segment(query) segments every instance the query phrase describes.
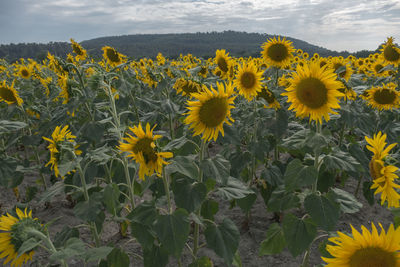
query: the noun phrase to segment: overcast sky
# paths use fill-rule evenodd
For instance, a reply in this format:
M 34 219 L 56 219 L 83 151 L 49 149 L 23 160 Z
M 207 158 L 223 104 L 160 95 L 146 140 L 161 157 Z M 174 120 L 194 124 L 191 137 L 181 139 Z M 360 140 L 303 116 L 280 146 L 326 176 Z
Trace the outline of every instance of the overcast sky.
M 375 49 L 389 36 L 394 36 L 396 42 L 400 43 L 400 0 L 255 0 L 149 0 L 0 0 L 0 43 L 67 41 L 71 38 L 80 41 L 98 37 L 140 33 L 176 33 L 218 31 L 230 30 L 284 35 L 304 40 L 310 43 L 334 50 L 347 50 L 351 52 L 364 49 Z

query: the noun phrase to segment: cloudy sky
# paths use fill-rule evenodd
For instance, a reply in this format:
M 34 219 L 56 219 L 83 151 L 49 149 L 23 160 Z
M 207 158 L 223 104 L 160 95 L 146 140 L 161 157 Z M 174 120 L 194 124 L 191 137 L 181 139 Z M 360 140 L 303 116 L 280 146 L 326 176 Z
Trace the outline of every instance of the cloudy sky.
M 141 33 L 173 33 L 219 31 L 232 30 L 284 35 L 300 39 L 329 49 L 355 51 L 365 49 L 374 49 L 389 36 L 395 36 L 395 41 L 400 42 L 400 0 L 247 0 L 84 0 L 0 0 L 0 43 L 68 41 L 72 36 L 77 42 L 97 37 Z

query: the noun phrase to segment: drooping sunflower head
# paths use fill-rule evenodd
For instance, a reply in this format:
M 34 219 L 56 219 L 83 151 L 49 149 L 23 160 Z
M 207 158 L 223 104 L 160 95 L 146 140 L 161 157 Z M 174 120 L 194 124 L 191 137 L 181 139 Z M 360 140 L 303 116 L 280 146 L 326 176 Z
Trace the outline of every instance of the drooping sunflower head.
M 394 229 L 392 223 L 386 233 L 381 224 L 379 224 L 381 228 L 380 234 L 373 223 L 371 223 L 372 229 L 371 233 L 366 227 L 361 226 L 362 232 L 359 232 L 351 225 L 352 232 L 352 236 L 339 232 L 337 237 L 332 237 L 328 239 L 332 244 L 327 245 L 326 249 L 332 256 L 332 258 L 322 257 L 323 260 L 327 263 L 326 267 L 396 267 L 400 266 L 400 256 L 399 252 L 400 248 L 400 228 Z
M 396 84 L 392 83 L 387 83 L 389 84 L 384 84 L 380 87 L 372 87 L 371 89 L 367 90 L 368 98 L 367 96 L 368 105 L 375 109 L 382 110 L 387 110 L 398 107 L 400 104 L 400 92 L 396 90 Z
M 43 231 L 43 227 L 38 220 L 32 218 L 32 211 L 28 212 L 26 208 L 23 212 L 18 208 L 16 208 L 16 217 L 8 213 L 0 217 L 0 258 L 5 258 L 3 263 L 5 266 L 8 262 L 13 267 L 19 267 L 31 260 L 34 254 L 34 248 L 22 254 L 18 254 L 18 251 L 24 242 L 32 238 L 36 238 L 29 232 L 32 228 L 37 231 Z
M 50 158 L 49 162 L 45 166 L 51 165 L 51 170 L 55 170 L 54 171 L 56 177 L 61 176 L 61 178 L 65 178 L 60 173 L 58 166 L 60 162 L 66 158 L 67 160 L 71 156 L 67 153 L 74 153 L 75 155 L 79 155 L 83 152 L 77 149 L 79 146 L 75 144 L 76 136 L 72 135 L 71 131 L 68 129 L 69 125 L 65 125 L 62 129 L 60 125 L 56 127 L 51 136 L 51 138 L 43 137 L 42 138 L 50 143 L 47 148 L 49 149 L 50 153 Z M 65 147 L 70 147 L 69 151 L 66 153 Z
M 338 98 L 344 95 L 338 90 L 343 86 L 340 82 L 336 80 L 336 75 L 333 70 L 325 67 L 321 68 L 317 62 L 310 62 L 303 66 L 297 65 L 296 72 L 292 73 L 292 78 L 288 78 L 290 85 L 282 95 L 288 96 L 288 102 L 291 102 L 290 110 L 294 109 L 296 112 L 296 116 L 303 118 L 309 116 L 311 121 L 312 120 L 322 123 L 322 117 L 327 121 L 329 120 L 329 113 L 338 114 L 333 109 L 340 108 Z
M 183 96 L 188 95 L 189 97 L 193 94 L 191 93 L 196 93 L 201 91 L 201 86 L 200 84 L 196 82 L 191 80 L 187 80 L 183 78 L 178 78 L 180 79 L 177 79 L 173 87 L 175 90 L 176 88 L 177 93 L 181 93 Z
M 223 124 L 226 123 L 230 125 L 233 120 L 230 111 L 234 106 L 234 100 L 236 96 L 233 96 L 233 84 L 227 84 L 217 83 L 217 91 L 211 85 L 210 88 L 203 86 L 203 92 L 191 94 L 196 100 L 187 102 L 188 108 L 187 116 L 184 121 L 184 123 L 190 125 L 190 129 L 194 129 L 194 135 L 198 135 L 202 134 L 202 138 L 208 141 L 212 139 L 217 140 L 220 131 L 222 135 L 224 135 Z
M 126 62 L 126 56 L 121 54 L 114 49 L 114 48 L 107 46 L 106 46 L 102 48 L 103 52 L 103 57 L 107 62 L 107 63 L 113 67 L 117 66 L 125 62 Z
M 400 61 L 400 48 L 396 47 L 394 43 L 393 42 L 393 37 L 388 37 L 387 40 L 383 46 L 380 50 L 382 59 L 383 59 L 389 64 L 394 64 L 395 66 L 399 65 Z
M 281 41 L 280 35 L 277 40 L 276 37 L 268 39 L 262 46 L 263 51 L 261 53 L 263 58 L 268 64 L 279 68 L 283 68 L 290 64 L 290 60 L 293 58 L 293 54 L 295 51 L 294 47 L 292 46 L 292 42 L 285 39 L 284 37 Z
M 276 110 L 280 108 L 281 107 L 274 94 L 274 93 L 265 86 L 265 87 L 262 88 L 261 91 L 257 92 L 257 99 L 263 98 L 268 104 L 268 106 L 264 104 L 264 108 L 272 108 Z
M 154 126 L 151 130 L 149 122 L 148 124 L 147 122 L 145 131 L 140 124 L 129 129 L 135 136 L 130 135 L 132 134 L 127 134 L 127 137 L 122 139 L 128 143 L 121 142 L 120 140 L 118 148 L 121 152 L 128 152 L 127 158 L 133 158 L 136 162 L 140 164 L 139 173 L 139 178 L 143 180 L 145 179 L 145 176 L 150 176 L 155 173 L 160 177 L 162 173 L 162 169 L 164 165 L 169 164 L 163 159 L 170 158 L 174 155 L 170 152 L 158 152 L 156 146 L 155 141 L 163 136 L 159 135 L 153 135 Z
M 330 60 L 329 66 L 337 73 L 338 77 L 345 79 L 347 82 L 351 76 L 353 72 L 349 64 L 342 58 L 338 57 L 335 57 Z
M 244 96 L 250 102 L 257 94 L 261 89 L 261 83 L 262 79 L 263 71 L 259 71 L 253 61 L 252 61 L 247 64 L 245 63 L 241 66 L 239 65 L 234 84 L 238 89 L 240 94 Z
M 70 40 L 73 51 L 76 55 L 76 61 L 85 60 L 87 56 L 87 52 L 80 44 L 76 42 L 71 38 Z
M 20 106 L 22 105 L 23 101 L 19 96 L 18 92 L 17 91 L 14 87 L 14 81 L 11 86 L 9 86 L 7 85 L 5 80 L 1 83 L 0 84 L 0 102 L 3 101 L 10 105 L 15 103 Z

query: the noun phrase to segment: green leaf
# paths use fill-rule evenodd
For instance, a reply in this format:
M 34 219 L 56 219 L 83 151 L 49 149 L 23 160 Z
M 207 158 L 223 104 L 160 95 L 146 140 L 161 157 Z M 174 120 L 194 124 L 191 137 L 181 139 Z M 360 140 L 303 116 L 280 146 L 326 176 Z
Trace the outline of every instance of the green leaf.
M 5 157 L 7 158 L 0 158 L 0 186 L 6 187 L 9 188 L 13 188 L 17 186 L 22 182 L 23 178 L 24 178 L 23 173 L 19 172 L 16 170 L 19 164 L 20 164 L 16 159 L 9 157 Z
M 97 261 L 103 259 L 107 257 L 109 253 L 114 249 L 111 247 L 102 246 L 102 247 L 91 248 L 86 251 L 85 256 L 85 262 Z
M 159 239 L 164 246 L 168 253 L 173 255 L 178 259 L 186 242 L 188 238 L 190 229 L 190 225 L 188 217 L 188 213 L 183 209 L 177 209 L 173 214 L 167 215 L 163 215 L 159 216 L 155 224 L 154 228 L 156 232 Z
M 80 257 L 85 254 L 85 245 L 81 239 L 73 237 L 68 240 L 65 244 L 64 248 L 59 250 L 51 255 L 49 259 L 53 262 L 57 262 L 61 260 L 65 260 L 74 257 Z
M 225 263 L 229 266 L 231 266 L 234 256 L 239 244 L 240 233 L 235 224 L 229 218 L 225 218 L 222 223 L 218 225 L 210 224 L 207 227 L 204 233 L 207 242 L 207 246 L 215 251 L 216 254 L 224 259 Z
M 272 224 L 271 224 L 266 233 L 266 239 L 262 242 L 260 247 L 259 254 L 260 256 L 267 255 L 272 255 L 280 253 L 286 246 L 286 242 L 284 236 L 283 231 L 279 224 L 275 223 L 274 223 Z
M 327 195 L 327 197 L 331 199 L 340 204 L 340 208 L 342 212 L 347 213 L 355 213 L 357 212 L 361 209 L 363 205 L 351 194 L 343 190 L 337 188 L 333 188 Z
M 66 225 L 65 225 L 62 230 L 55 235 L 53 243 L 56 248 L 59 248 L 64 246 L 65 242 L 71 238 L 79 238 L 79 232 L 76 228 L 72 228 Z
M 212 263 L 211 259 L 205 256 L 198 258 L 193 262 L 188 266 L 190 267 L 213 267 L 213 263 Z
M 22 244 L 19 248 L 17 252 L 18 252 L 18 255 L 21 255 L 32 250 L 38 246 L 41 242 L 40 240 L 36 240 L 35 238 L 29 238 L 29 239 L 22 243 Z
M 128 219 L 134 222 L 141 223 L 147 225 L 152 225 L 156 219 L 158 215 L 157 211 L 154 205 L 154 203 L 150 202 L 144 202 L 138 206 L 136 206 L 134 210 L 127 216 Z
M 237 199 L 236 202 L 241 209 L 245 212 L 249 212 L 251 209 L 257 198 L 257 195 L 255 194 L 250 194 L 245 197 L 240 199 Z
M 323 161 L 326 166 L 328 170 L 335 170 L 350 171 L 355 172 L 359 171 L 363 171 L 363 169 L 358 161 L 354 158 L 348 153 L 335 148 L 330 154 L 326 155 L 323 159 Z
M 101 199 L 95 198 L 93 197 L 93 193 L 92 196 L 89 200 L 90 201 L 84 201 L 77 203 L 77 204 L 74 208 L 74 212 L 76 217 L 81 219 L 87 222 L 94 222 L 99 214 L 101 213 L 101 209 L 102 207 L 101 203 Z
M 229 161 L 225 159 L 222 155 L 218 154 L 215 157 L 206 159 L 201 162 L 200 166 L 204 172 L 204 176 L 212 178 L 214 179 L 219 183 L 225 185 L 229 179 L 231 166 Z
M 107 266 L 110 267 L 129 267 L 130 265 L 130 261 L 129 257 L 122 249 L 118 248 L 115 248 L 108 254 L 107 259 Z
M 143 249 L 150 249 L 153 245 L 155 238 L 154 234 L 155 235 L 149 226 L 141 223 L 135 222 L 131 222 L 131 232 L 132 236 L 136 238 L 138 242 L 142 245 Z
M 370 181 L 365 181 L 363 184 L 363 194 L 366 200 L 367 200 L 369 205 L 371 206 L 375 204 L 374 194 L 374 190 L 371 189 L 371 187 L 373 183 Z
M 301 188 L 301 187 L 313 184 L 316 180 L 318 176 L 318 170 L 313 166 L 304 166 L 299 159 L 293 159 L 288 165 L 285 172 L 284 177 L 285 186 L 286 190 L 290 191 Z
M 198 209 L 204 200 L 206 196 L 207 192 L 207 187 L 202 183 L 195 182 L 193 183 L 184 178 L 182 179 L 177 179 L 173 185 L 173 189 L 175 202 L 177 206 L 185 209 L 189 212 L 193 212 L 193 211 Z
M 46 202 L 50 201 L 51 200 L 57 195 L 63 192 L 64 192 L 65 186 L 64 182 L 62 181 L 58 181 L 44 192 L 40 197 L 39 203 Z
M 204 201 L 201 207 L 201 216 L 205 218 L 205 219 L 214 220 L 214 215 L 218 212 L 219 208 L 219 203 L 216 201 L 210 199 L 206 199 L 208 200 Z
M 323 229 L 329 231 L 334 229 L 339 218 L 339 214 L 340 208 L 338 204 L 322 195 L 311 194 L 306 197 L 304 203 L 305 210 L 309 213 L 314 222 Z
M 193 156 L 175 156 L 171 164 L 167 165 L 164 169 L 170 174 L 177 172 L 182 174 L 192 179 L 197 180 L 199 176 L 199 168 L 195 162 Z
M 147 267 L 163 267 L 167 265 L 168 261 L 168 253 L 164 247 L 160 247 L 154 244 L 153 245 L 151 249 L 144 249 L 144 254 L 143 252 L 144 260 L 144 266 Z
M 28 126 L 29 125 L 24 122 L 14 121 L 3 120 L 0 120 L 0 134 L 11 133 L 9 132 L 20 130 Z
M 282 211 L 299 206 L 300 205 L 300 201 L 299 197 L 295 194 L 291 192 L 288 192 L 280 187 L 280 188 L 275 189 L 272 193 L 270 199 L 269 199 L 267 207 L 269 211 L 278 212 Z
M 291 254 L 295 257 L 306 251 L 316 236 L 317 232 L 317 228 L 310 219 L 306 219 L 302 220 L 291 214 L 286 214 L 283 220 L 283 231 L 288 248 Z
M 245 185 L 241 180 L 231 177 L 230 176 L 225 186 L 220 186 L 222 187 L 217 188 L 217 194 L 227 200 L 231 200 L 240 199 L 245 197 L 250 194 L 254 194 L 254 192 Z
M 120 191 L 117 185 L 115 184 L 109 184 L 104 188 L 103 201 L 104 203 L 108 212 L 113 215 L 115 216 L 119 213 L 120 209 L 120 205 L 121 206 L 119 201 Z

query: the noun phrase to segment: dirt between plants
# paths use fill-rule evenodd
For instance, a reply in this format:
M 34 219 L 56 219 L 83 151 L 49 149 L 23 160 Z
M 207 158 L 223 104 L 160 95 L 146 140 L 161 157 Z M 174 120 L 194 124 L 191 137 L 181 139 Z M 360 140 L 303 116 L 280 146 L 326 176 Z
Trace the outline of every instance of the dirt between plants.
M 303 255 L 293 258 L 286 248 L 281 254 L 269 256 L 259 256 L 260 243 L 265 239 L 265 234 L 270 224 L 275 222 L 274 216 L 271 212 L 267 212 L 264 202 L 259 195 L 251 211 L 251 218 L 246 227 L 242 227 L 246 221 L 246 216 L 239 207 L 230 208 L 230 202 L 220 199 L 216 199 L 220 205 L 216 218 L 217 223 L 227 216 L 235 222 L 241 233 L 239 247 L 239 252 L 243 267 L 259 266 L 288 267 L 299 267 L 302 261 Z M 49 228 L 52 237 L 66 225 L 71 227 L 81 225 L 83 222 L 75 217 L 71 205 L 64 195 L 59 195 L 51 201 L 49 207 L 34 200 L 29 203 L 29 207 L 33 210 L 33 216 L 39 219 L 43 224 L 59 217 Z M 362 224 L 370 228 L 370 222 L 382 223 L 385 228 L 393 221 L 393 217 L 387 209 L 376 204 L 371 207 L 365 200 L 359 192 L 358 200 L 363 204 L 363 208 L 355 214 L 345 214 L 340 217 L 336 230 L 350 232 L 350 223 L 359 231 Z M 143 266 L 143 262 L 140 258 L 142 251 L 140 244 L 133 239 L 129 234 L 124 238 L 119 232 L 119 226 L 107 217 L 101 235 L 103 245 L 112 245 L 121 246 L 130 257 L 131 266 Z M 0 198 L 0 213 L 11 210 L 17 202 L 13 190 L 2 188 Z M 40 248 L 34 255 L 34 260 L 28 266 L 42 266 L 48 263 L 48 253 Z M 199 250 L 199 256 L 207 256 L 211 258 L 215 266 L 226 266 L 223 261 L 210 249 L 204 247 Z M 311 247 L 310 262 L 312 266 L 320 266 L 323 262 L 317 247 L 319 241 Z M 92 243 L 90 232 L 86 227 L 79 227 L 80 236 L 86 243 Z M 343 189 L 351 193 L 356 191 L 356 180 L 349 179 Z M 189 253 L 185 247 L 182 257 L 182 266 L 187 266 L 191 263 L 192 259 Z M 21 195 L 24 196 L 24 188 L 38 178 L 33 177 L 26 177 L 20 188 Z M 70 260 L 69 266 L 83 266 L 82 262 Z M 177 261 L 171 257 L 168 266 L 178 266 Z M 145 194 L 144 199 L 136 199 L 137 203 L 151 197 Z M 296 209 L 291 211 L 297 213 Z

